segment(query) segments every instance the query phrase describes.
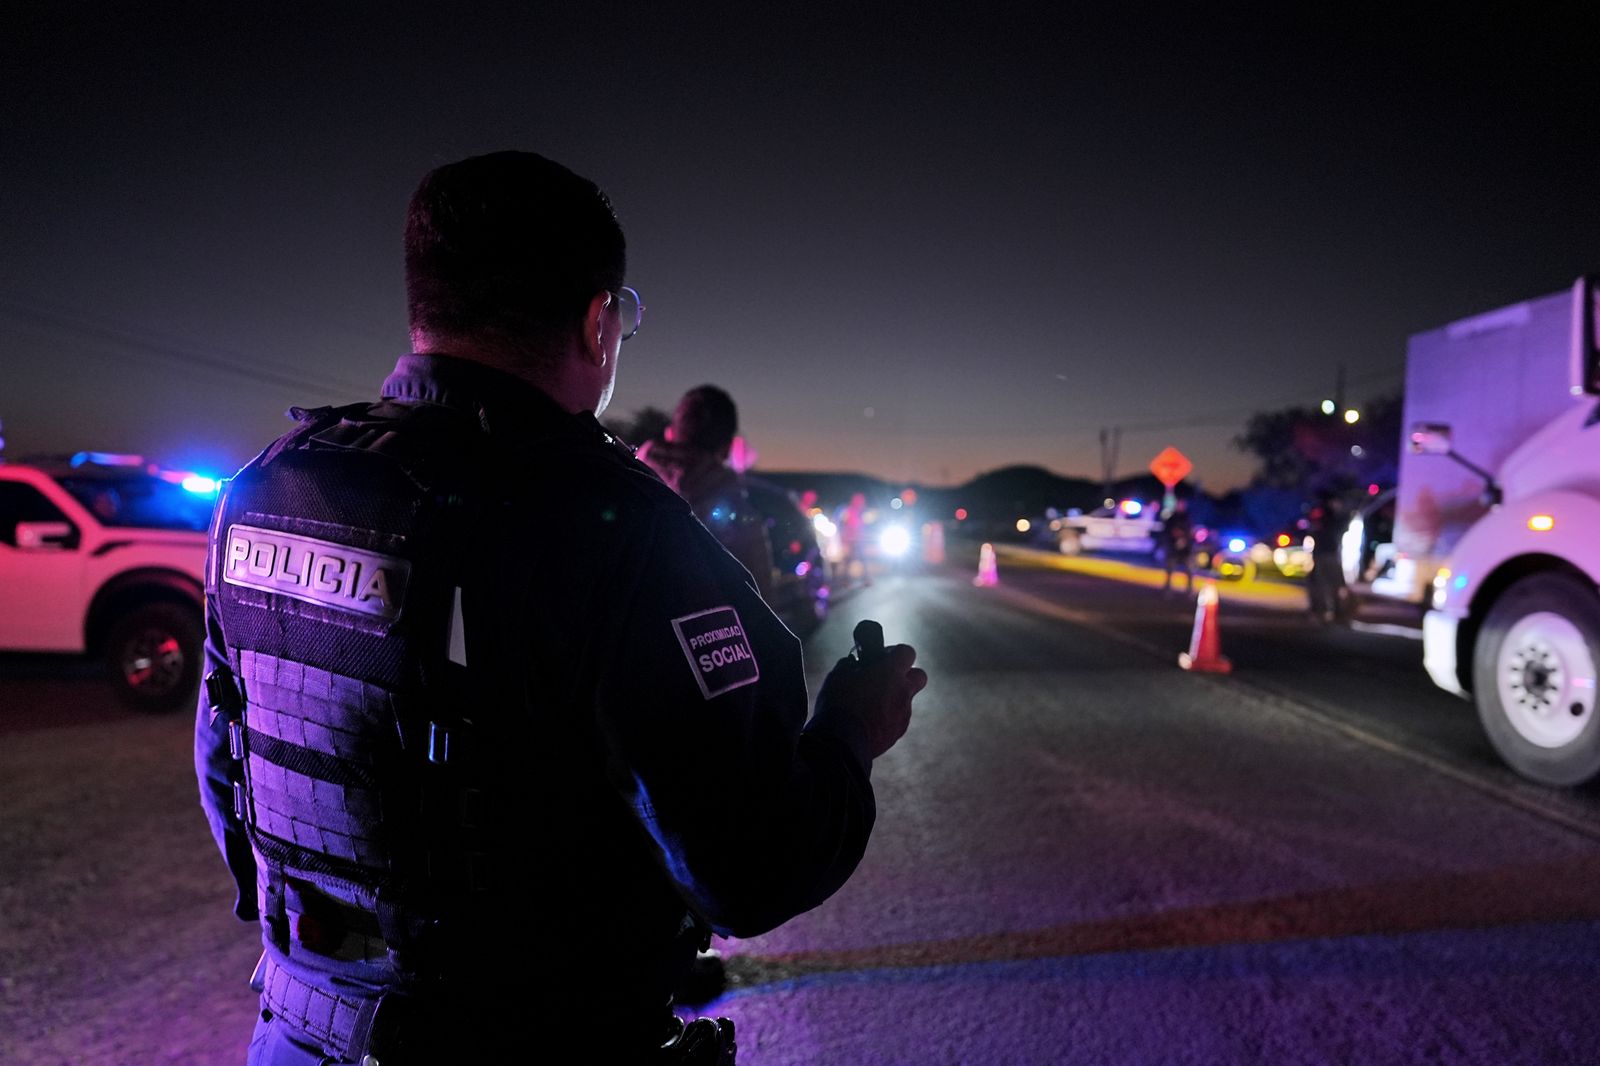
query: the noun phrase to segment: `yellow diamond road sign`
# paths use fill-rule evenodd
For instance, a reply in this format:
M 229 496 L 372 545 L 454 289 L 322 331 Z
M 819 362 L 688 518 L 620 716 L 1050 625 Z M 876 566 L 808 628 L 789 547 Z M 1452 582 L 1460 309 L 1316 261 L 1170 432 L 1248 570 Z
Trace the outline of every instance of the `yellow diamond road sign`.
M 1166 488 L 1171 489 L 1185 478 L 1194 469 L 1190 460 L 1175 448 L 1169 446 L 1152 460 L 1149 469 Z

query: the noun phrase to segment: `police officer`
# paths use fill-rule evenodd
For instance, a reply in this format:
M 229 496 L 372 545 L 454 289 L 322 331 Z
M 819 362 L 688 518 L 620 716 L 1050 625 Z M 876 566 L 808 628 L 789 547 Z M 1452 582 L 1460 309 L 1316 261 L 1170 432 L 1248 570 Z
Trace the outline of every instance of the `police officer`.
M 703 1019 L 685 1030 L 669 1011 L 669 991 L 711 932 L 748 938 L 825 901 L 855 870 L 876 817 L 869 768 L 908 728 L 912 698 L 927 682 L 905 644 L 845 657 L 825 679 L 810 717 L 799 646 L 684 502 L 595 422 L 612 394 L 621 343 L 637 330 L 644 308 L 624 282 L 624 239 L 607 198 L 593 183 L 536 154 L 505 151 L 444 166 L 425 176 L 409 206 L 404 247 L 413 354 L 402 356 L 375 403 L 291 411 L 298 424 L 232 478 L 215 512 L 207 571 L 207 676 L 196 728 L 196 762 L 206 816 L 238 888 L 237 917 L 260 923 L 265 953 L 253 979 L 262 1003 L 248 1061 L 263 1064 L 545 1060 L 542 1049 L 580 1048 L 576 1061 L 731 1062 L 732 1026 Z
M 663 439 L 644 442 L 636 456 L 685 499 L 697 517 L 749 572 L 762 598 L 771 600 L 773 553 L 764 519 L 750 504 L 741 474 L 728 464 L 738 429 L 737 407 L 728 392 L 709 383 L 690 390 L 680 399 Z
M 1172 511 L 1166 517 L 1161 528 L 1161 539 L 1165 577 L 1162 592 L 1164 596 L 1171 594 L 1175 572 L 1181 569 L 1185 579 L 1184 594 L 1188 595 L 1194 591 L 1194 580 L 1192 556 L 1193 546 L 1193 529 L 1188 510 L 1188 500 L 1180 498 L 1175 501 Z
M 1341 623 L 1348 619 L 1348 596 L 1344 579 L 1342 557 L 1342 536 L 1350 523 L 1342 500 L 1337 494 L 1324 493 L 1310 513 L 1309 532 L 1313 540 L 1312 568 L 1307 581 L 1308 610 L 1313 620 L 1321 624 Z

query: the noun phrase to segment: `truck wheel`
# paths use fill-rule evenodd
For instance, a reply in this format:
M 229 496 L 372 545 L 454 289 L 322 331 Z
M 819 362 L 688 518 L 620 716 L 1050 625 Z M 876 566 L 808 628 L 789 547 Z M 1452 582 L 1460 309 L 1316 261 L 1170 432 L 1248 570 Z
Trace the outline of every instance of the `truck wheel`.
M 1082 545 L 1079 533 L 1074 530 L 1062 530 L 1058 542 L 1059 551 L 1064 555 L 1075 556 L 1081 553 Z
M 1600 660 L 1600 599 L 1589 584 L 1564 574 L 1548 573 L 1528 577 L 1511 586 L 1492 608 L 1476 640 L 1473 661 L 1474 692 L 1481 722 L 1496 751 L 1516 772 L 1541 783 L 1558 786 L 1578 785 L 1600 773 L 1600 729 L 1596 713 L 1596 667 Z
M 109 630 L 105 646 L 106 665 L 113 685 L 123 703 L 141 710 L 160 711 L 176 709 L 192 702 L 200 675 L 203 641 L 202 623 L 197 611 L 172 603 L 152 603 L 133 609 L 118 619 Z

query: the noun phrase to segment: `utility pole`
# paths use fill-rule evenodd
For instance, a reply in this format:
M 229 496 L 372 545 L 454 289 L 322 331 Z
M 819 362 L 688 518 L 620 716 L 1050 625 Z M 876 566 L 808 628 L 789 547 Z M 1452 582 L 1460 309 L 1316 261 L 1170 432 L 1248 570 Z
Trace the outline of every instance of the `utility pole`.
M 1100 451 L 1102 470 L 1103 499 L 1110 499 L 1112 495 L 1112 485 L 1118 463 L 1118 457 L 1122 428 L 1118 427 L 1102 427 L 1099 433 Z

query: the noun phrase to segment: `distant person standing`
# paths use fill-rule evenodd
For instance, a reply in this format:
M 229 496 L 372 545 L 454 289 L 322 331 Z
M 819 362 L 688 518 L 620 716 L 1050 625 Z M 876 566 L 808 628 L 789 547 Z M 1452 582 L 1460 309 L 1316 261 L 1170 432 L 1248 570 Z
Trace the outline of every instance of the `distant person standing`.
M 1161 542 L 1165 575 L 1163 597 L 1171 594 L 1175 570 L 1181 569 L 1185 578 L 1185 596 L 1193 592 L 1193 568 L 1192 564 L 1193 532 L 1186 499 L 1177 499 L 1172 511 L 1165 520 L 1161 532 Z
M 1309 531 L 1313 540 L 1312 567 L 1307 583 L 1308 607 L 1313 619 L 1324 624 L 1346 621 L 1346 594 L 1341 553 L 1341 543 L 1348 521 L 1342 501 L 1336 495 L 1323 496 L 1311 513 Z
M 865 518 L 866 496 L 858 492 L 853 494 L 849 503 L 843 511 L 837 524 L 842 551 L 842 581 L 853 582 L 858 567 L 863 584 L 871 584 L 863 549 L 865 534 Z
M 751 506 L 741 475 L 728 464 L 738 430 L 737 409 L 729 393 L 715 385 L 703 385 L 684 393 L 665 432 L 665 439 L 647 442 L 638 450 L 637 457 L 658 474 L 664 482 L 687 501 L 696 516 L 751 575 L 762 598 L 770 601 L 773 583 L 773 554 L 764 518 Z

